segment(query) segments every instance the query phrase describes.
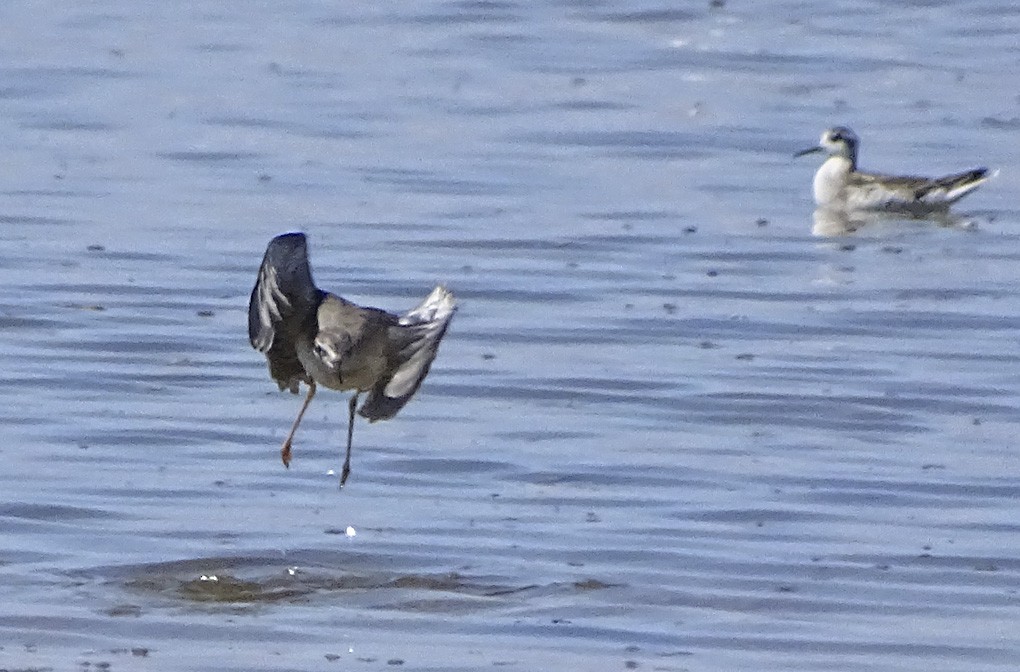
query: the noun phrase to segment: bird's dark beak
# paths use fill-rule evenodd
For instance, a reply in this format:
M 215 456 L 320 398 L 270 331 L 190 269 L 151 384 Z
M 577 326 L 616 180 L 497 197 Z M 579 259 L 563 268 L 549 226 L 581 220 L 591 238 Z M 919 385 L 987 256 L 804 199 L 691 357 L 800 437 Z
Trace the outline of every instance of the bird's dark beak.
M 794 158 L 798 158 L 805 155 L 815 153 L 822 152 L 823 148 L 816 145 L 816 146 L 800 151 L 794 154 Z

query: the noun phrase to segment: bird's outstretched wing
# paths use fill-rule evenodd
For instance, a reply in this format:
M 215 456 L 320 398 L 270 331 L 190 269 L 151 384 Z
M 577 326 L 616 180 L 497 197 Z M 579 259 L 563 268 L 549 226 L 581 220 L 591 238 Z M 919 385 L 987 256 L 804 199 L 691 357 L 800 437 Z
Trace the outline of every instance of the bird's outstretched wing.
M 392 345 L 392 374 L 382 379 L 374 386 L 358 413 L 372 421 L 391 418 L 411 399 L 426 376 L 437 353 L 438 346 L 447 329 L 456 309 L 454 295 L 442 287 L 436 287 L 419 306 L 401 316 L 396 324 L 388 328 L 388 337 Z
M 271 375 L 281 388 L 296 392 L 299 382 L 309 380 L 297 357 L 294 344 L 303 322 L 309 315 L 314 319 L 315 306 L 321 299 L 321 292 L 314 286 L 308 261 L 306 237 L 301 233 L 288 233 L 276 237 L 269 243 L 250 297 L 248 322 L 250 342 L 255 349 L 266 355 Z

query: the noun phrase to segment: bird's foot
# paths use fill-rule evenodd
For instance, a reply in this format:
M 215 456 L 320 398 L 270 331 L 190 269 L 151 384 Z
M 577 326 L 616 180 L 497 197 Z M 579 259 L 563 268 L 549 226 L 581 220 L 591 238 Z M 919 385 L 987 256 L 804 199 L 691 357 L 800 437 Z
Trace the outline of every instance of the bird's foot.
M 282 446 L 281 451 L 281 457 L 283 464 L 288 469 L 291 461 L 291 443 L 288 441 Z

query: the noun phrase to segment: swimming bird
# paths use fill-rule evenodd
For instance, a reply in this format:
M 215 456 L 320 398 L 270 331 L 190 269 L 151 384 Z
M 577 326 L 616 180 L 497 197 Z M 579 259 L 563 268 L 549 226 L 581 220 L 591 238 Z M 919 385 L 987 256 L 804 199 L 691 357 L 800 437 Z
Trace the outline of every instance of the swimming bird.
M 829 156 L 815 174 L 813 182 L 813 193 L 816 206 L 842 210 L 873 210 L 920 215 L 942 212 L 996 174 L 986 168 L 978 168 L 937 178 L 884 175 L 859 171 L 857 165 L 859 139 L 851 129 L 841 126 L 828 129 L 822 134 L 818 145 L 798 152 L 795 157 L 818 152 L 827 152 Z
M 341 488 L 349 477 L 355 408 L 362 392 L 368 396 L 357 413 L 371 422 L 392 418 L 413 396 L 427 374 L 456 309 L 453 294 L 438 285 L 419 306 L 401 315 L 355 304 L 318 288 L 313 281 L 308 257 L 306 236 L 302 233 L 286 233 L 273 238 L 268 245 L 251 296 L 249 306 L 249 336 L 252 346 L 267 357 L 270 375 L 282 389 L 297 394 L 301 383 L 307 385 L 308 393 L 281 448 L 282 462 L 289 467 L 293 437 L 319 385 L 339 391 L 354 391 L 349 401 L 346 455 L 340 479 Z

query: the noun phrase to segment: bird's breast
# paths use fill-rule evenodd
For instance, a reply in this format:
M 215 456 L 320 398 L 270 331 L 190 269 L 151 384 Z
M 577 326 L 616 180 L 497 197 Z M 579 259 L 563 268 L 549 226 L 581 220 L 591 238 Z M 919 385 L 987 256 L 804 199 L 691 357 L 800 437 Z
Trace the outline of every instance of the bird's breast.
M 382 344 L 378 344 L 373 341 L 359 343 L 338 359 L 331 357 L 321 348 L 316 348 L 313 340 L 301 340 L 296 347 L 299 360 L 307 373 L 318 384 L 331 389 L 342 391 L 351 390 L 368 391 L 387 373 L 387 362 Z
M 813 194 L 816 205 L 823 207 L 832 207 L 839 206 L 841 201 L 844 197 L 844 193 L 852 167 L 850 163 L 845 157 L 833 156 L 825 161 L 816 173 L 813 182 Z

